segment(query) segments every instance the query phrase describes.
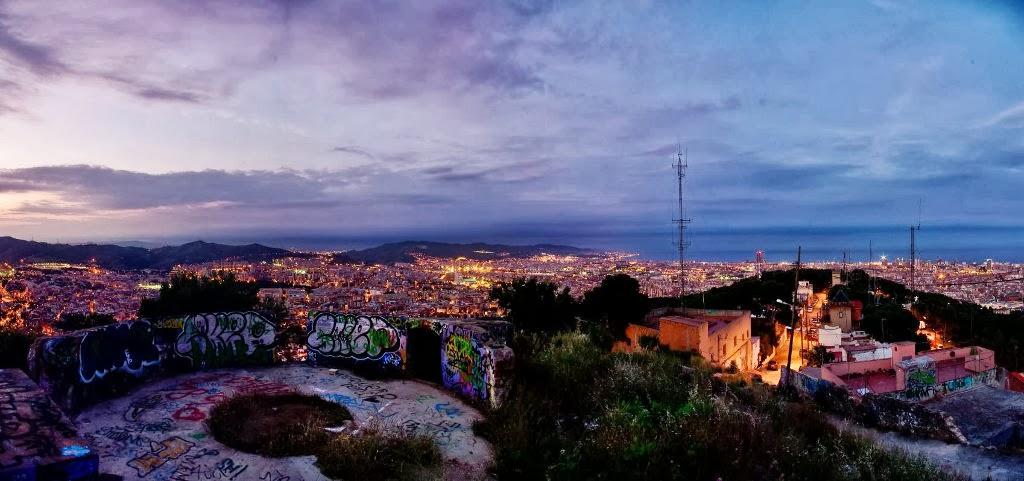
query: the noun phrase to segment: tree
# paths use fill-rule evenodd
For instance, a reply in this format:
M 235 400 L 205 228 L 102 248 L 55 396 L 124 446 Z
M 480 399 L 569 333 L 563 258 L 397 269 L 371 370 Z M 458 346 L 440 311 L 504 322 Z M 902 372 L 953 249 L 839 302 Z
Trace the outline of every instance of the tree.
M 808 363 L 814 367 L 821 367 L 822 365 L 831 361 L 832 357 L 827 347 L 818 345 L 814 347 L 814 348 L 809 354 Z
M 870 306 L 865 309 L 864 316 L 861 321 L 861 329 L 868 333 L 877 340 L 884 342 L 916 341 L 919 322 L 913 314 L 897 304 L 882 304 L 878 306 Z
M 83 313 L 66 313 L 61 316 L 60 320 L 54 323 L 54 328 L 64 331 L 73 331 L 111 324 L 116 322 L 115 318 L 110 314 L 92 313 L 87 314 Z
M 216 277 L 207 277 L 184 273 L 173 275 L 169 281 L 162 284 L 158 298 L 152 299 L 144 299 L 140 305 L 139 316 L 145 318 L 177 317 L 196 313 L 249 310 L 259 309 L 258 288 L 255 284 L 242 282 L 236 279 L 233 274 Z
M 540 281 L 534 277 L 527 279 L 517 279 L 509 283 L 501 282 L 490 290 L 490 298 L 496 301 L 507 313 L 507 318 L 517 329 L 553 332 L 563 330 L 572 329 L 575 325 L 575 317 L 577 309 L 577 302 L 570 294 L 567 287 L 559 291 L 555 284 Z
M 639 281 L 625 274 L 608 275 L 603 279 L 600 285 L 584 294 L 582 302 L 584 316 L 590 320 L 605 322 L 612 335 L 619 339 L 625 339 L 625 329 L 629 323 L 642 321 L 649 309 L 649 298 L 640 291 Z

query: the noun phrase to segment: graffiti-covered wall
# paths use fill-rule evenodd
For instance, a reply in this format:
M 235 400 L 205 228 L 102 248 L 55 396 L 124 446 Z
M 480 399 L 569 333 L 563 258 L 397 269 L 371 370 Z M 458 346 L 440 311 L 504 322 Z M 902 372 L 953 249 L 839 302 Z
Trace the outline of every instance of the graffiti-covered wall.
M 504 381 L 508 380 L 513 360 L 511 349 L 504 345 L 504 338 L 497 339 L 492 336 L 492 332 L 477 324 L 455 321 L 442 325 L 442 383 L 448 388 L 461 393 L 467 397 L 499 404 L 504 395 Z
M 437 379 L 445 386 L 469 398 L 495 405 L 500 404 L 505 392 L 504 381 L 508 379 L 513 363 L 512 350 L 503 344 L 510 331 L 510 324 L 499 321 L 488 321 L 383 317 L 325 312 L 312 312 L 308 320 L 307 343 L 310 362 L 316 365 L 337 365 L 372 368 L 378 371 L 419 376 L 423 373 L 437 372 Z M 412 342 L 422 342 L 421 336 L 410 336 L 410 330 L 422 330 L 432 334 L 435 344 L 427 348 L 434 350 L 435 356 L 423 355 L 422 346 L 413 346 Z M 425 369 L 420 363 L 432 363 Z M 420 354 L 412 354 L 419 347 Z
M 181 320 L 163 321 L 155 325 L 145 320 L 130 321 L 56 336 L 42 337 L 35 340 L 29 354 L 28 364 L 30 376 L 65 410 L 72 413 L 101 399 L 117 396 L 141 382 L 154 376 L 205 368 L 238 365 L 269 364 L 273 359 L 271 348 L 275 339 L 276 326 L 257 312 L 234 312 L 196 315 Z
M 402 363 L 400 352 L 405 330 L 405 319 L 324 312 L 313 312 L 309 318 L 306 341 L 310 360 L 315 364 L 329 363 L 335 360 L 363 361 L 399 369 Z
M 269 364 L 273 358 L 272 348 L 275 340 L 276 330 L 275 325 L 257 312 L 201 313 L 189 316 L 183 320 L 181 331 L 176 340 L 174 350 L 177 355 L 189 359 L 195 368 L 210 368 L 248 364 Z

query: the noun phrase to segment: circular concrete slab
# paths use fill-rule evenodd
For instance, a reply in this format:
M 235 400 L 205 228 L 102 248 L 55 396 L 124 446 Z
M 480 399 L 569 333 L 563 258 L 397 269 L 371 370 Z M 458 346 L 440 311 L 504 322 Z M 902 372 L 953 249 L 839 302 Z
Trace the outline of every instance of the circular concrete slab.
M 282 392 L 292 390 L 315 395 L 346 405 L 358 423 L 378 422 L 407 431 L 428 434 L 436 440 L 446 459 L 445 474 L 448 479 L 482 479 L 494 454 L 489 444 L 472 433 L 471 424 L 482 417 L 478 411 L 437 387 L 416 381 L 398 380 L 366 380 L 343 370 L 331 370 L 300 365 L 269 368 L 215 370 L 183 375 L 153 382 L 122 398 L 104 402 L 82 412 L 76 419 L 81 433 L 100 454 L 100 471 L 120 475 L 127 480 L 247 480 L 290 481 L 326 479 L 315 466 L 313 457 L 268 458 L 228 448 L 210 436 L 204 422 L 213 404 L 237 392 Z

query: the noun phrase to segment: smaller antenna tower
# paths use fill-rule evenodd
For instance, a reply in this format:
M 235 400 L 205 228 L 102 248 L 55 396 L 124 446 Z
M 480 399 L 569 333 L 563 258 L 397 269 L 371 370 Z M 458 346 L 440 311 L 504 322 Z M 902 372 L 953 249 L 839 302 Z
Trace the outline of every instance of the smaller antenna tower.
M 689 244 L 686 238 L 686 230 L 690 220 L 685 217 L 685 213 L 683 199 L 683 185 L 688 165 L 688 161 L 687 157 L 688 149 L 683 149 L 680 144 L 678 147 L 676 163 L 674 165 L 677 176 L 678 190 L 678 218 L 673 220 L 677 224 L 678 230 L 678 240 L 676 245 L 678 249 L 679 275 L 679 284 L 681 304 L 686 294 L 686 283 L 685 252 Z
M 921 225 L 921 200 L 919 197 L 918 221 L 917 225 L 910 227 L 911 240 L 910 249 L 910 284 L 911 296 L 916 289 L 916 259 L 917 255 L 916 244 L 916 233 L 920 231 Z

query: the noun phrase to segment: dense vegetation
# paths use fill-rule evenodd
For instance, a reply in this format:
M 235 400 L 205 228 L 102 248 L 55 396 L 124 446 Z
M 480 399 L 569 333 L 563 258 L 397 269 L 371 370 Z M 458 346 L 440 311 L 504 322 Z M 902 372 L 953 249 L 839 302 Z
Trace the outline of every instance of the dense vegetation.
M 560 290 L 555 284 L 540 281 L 535 278 L 519 279 L 506 283 L 500 283 L 492 288 L 490 295 L 507 313 L 507 319 L 518 329 L 533 331 L 555 332 L 576 328 L 580 318 L 589 325 L 600 326 L 602 330 L 622 339 L 627 323 L 641 321 L 651 307 L 650 299 L 640 291 L 639 282 L 626 274 L 616 274 L 605 277 L 600 285 L 585 293 L 580 300 L 573 297 L 566 288 Z
M 475 428 L 495 445 L 497 476 L 504 480 L 561 480 L 732 479 L 755 480 L 939 480 L 955 478 L 934 468 L 922 460 L 886 451 L 869 441 L 837 431 L 811 403 L 794 401 L 761 384 L 725 383 L 696 359 L 693 366 L 669 352 L 649 351 L 636 354 L 611 353 L 595 345 L 586 333 L 566 332 L 549 337 L 537 334 L 520 334 L 513 343 L 518 362 L 515 383 L 508 401 Z
M 154 299 L 143 299 L 139 309 L 139 318 L 155 318 L 178 317 L 196 313 L 211 312 L 253 310 L 265 311 L 275 320 L 283 318 L 287 315 L 287 310 L 283 304 L 273 299 L 258 299 L 259 285 L 240 281 L 231 274 L 215 277 L 208 277 L 185 273 L 173 274 L 169 281 L 162 283 L 158 297 Z
M 369 479 L 388 479 L 401 480 L 422 479 L 425 474 L 437 474 L 441 463 L 441 452 L 430 436 L 410 434 L 376 425 L 359 426 L 358 433 L 347 434 L 333 431 L 344 429 L 344 424 L 353 418 L 347 409 L 336 403 L 314 396 L 293 393 L 276 395 L 256 394 L 243 394 L 234 396 L 214 406 L 206 423 L 211 434 L 221 443 L 242 451 L 273 457 L 316 455 L 316 464 L 324 475 L 334 479 L 354 480 Z
M 68 332 L 107 325 L 117 322 L 115 318 L 110 314 L 96 313 L 66 313 L 61 316 L 60 320 L 54 323 L 53 327 L 62 331 Z
M 621 329 L 622 321 L 639 320 L 647 308 L 667 304 L 664 300 L 643 298 L 634 280 L 610 277 L 575 303 L 579 319 L 577 330 L 566 330 L 567 320 L 539 326 L 526 320 L 539 304 L 552 305 L 558 287 L 550 284 L 524 281 L 504 285 L 494 293 L 517 328 L 512 344 L 517 360 L 514 382 L 507 402 L 474 428 L 496 446 L 496 474 L 503 480 L 735 479 L 754 480 L 938 480 L 959 478 L 936 470 L 923 460 L 884 450 L 871 442 L 836 430 L 816 405 L 757 383 L 744 383 L 739 376 L 712 372 L 700 358 L 664 351 L 653 345 L 637 354 L 611 353 L 605 341 L 611 331 Z M 686 298 L 686 304 L 697 307 L 750 309 L 770 317 L 775 299 L 788 299 L 793 289 L 793 271 L 780 271 Z M 827 288 L 832 277 L 829 271 L 802 271 L 817 289 Z

